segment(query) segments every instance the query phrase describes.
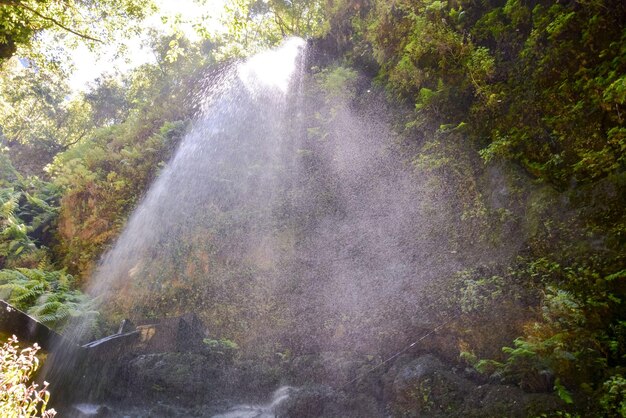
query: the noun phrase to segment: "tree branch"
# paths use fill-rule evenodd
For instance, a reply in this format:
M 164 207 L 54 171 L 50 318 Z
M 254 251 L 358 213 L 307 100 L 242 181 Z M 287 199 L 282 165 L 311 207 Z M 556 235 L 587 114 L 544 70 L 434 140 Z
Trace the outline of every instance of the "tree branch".
M 90 36 L 76 31 L 64 25 L 57 20 L 51 17 L 43 15 L 37 11 L 23 4 L 18 4 L 20 5 L 15 4 L 16 6 L 21 7 L 29 11 L 43 19 L 51 22 L 61 28 L 71 33 L 84 39 L 92 40 L 93 41 L 103 43 L 103 41 L 99 39 Z M 1 0 L 0 0 L 0 4 L 3 4 Z M 10 5 L 13 3 L 9 2 L 8 4 Z
M 59 144 L 62 150 L 66 150 L 73 145 L 74 145 L 84 138 L 88 131 L 87 129 L 84 129 L 82 133 L 75 140 L 68 142 L 64 142 L 63 144 Z M 69 135 L 65 137 L 67 138 Z

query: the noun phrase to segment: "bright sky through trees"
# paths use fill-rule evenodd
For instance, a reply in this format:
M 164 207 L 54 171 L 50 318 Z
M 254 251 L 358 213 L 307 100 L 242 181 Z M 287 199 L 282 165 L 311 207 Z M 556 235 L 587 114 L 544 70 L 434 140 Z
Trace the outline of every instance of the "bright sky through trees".
M 143 45 L 147 39 L 146 30 L 129 39 L 119 39 L 118 43 L 107 45 L 97 52 L 92 51 L 84 44 L 79 45 L 76 49 L 69 51 L 74 69 L 69 78 L 69 82 L 73 90 L 84 90 L 88 84 L 104 73 L 112 73 L 118 71 L 123 73 L 147 62 L 152 62 L 155 58 L 152 51 Z M 198 39 L 198 34 L 193 25 L 199 23 L 209 32 L 215 32 L 221 30 L 220 18 L 223 10 L 224 0 L 208 0 L 204 2 L 193 0 L 154 0 L 158 10 L 144 21 L 142 26 L 147 29 L 154 29 L 167 33 L 179 31 L 191 39 Z M 121 47 L 126 48 L 126 53 L 121 55 L 119 53 Z

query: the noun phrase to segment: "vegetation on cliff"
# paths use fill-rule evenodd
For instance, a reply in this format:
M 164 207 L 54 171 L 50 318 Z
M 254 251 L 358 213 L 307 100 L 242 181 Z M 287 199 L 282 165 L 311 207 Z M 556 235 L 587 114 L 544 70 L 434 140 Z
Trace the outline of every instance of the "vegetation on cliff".
M 119 77 L 103 76 L 84 93 L 71 94 L 63 72 L 53 65 L 21 66 L 13 56 L 19 43 L 38 60 L 34 35 L 47 27 L 73 24 L 76 20 L 46 2 L 0 2 L 0 142 L 0 268 L 0 296 L 61 327 L 69 316 L 96 315 L 79 287 L 87 282 L 103 252 L 110 247 L 147 189 L 171 157 L 197 111 L 190 96 L 206 74 L 218 71 L 235 57 L 278 43 L 287 35 L 311 36 L 315 53 L 303 94 L 319 99 L 315 112 L 303 116 L 308 148 L 294 150 L 310 174 L 308 180 L 278 191 L 296 203 L 280 212 L 290 226 L 271 237 L 289 250 L 305 228 L 342 210 L 334 194 L 338 185 L 324 173 L 330 162 L 312 152 L 334 141 L 329 135 L 343 108 L 363 113 L 374 96 L 386 105 L 378 107 L 395 133 L 392 145 L 427 198 L 420 202 L 419 237 L 404 244 L 409 248 L 428 239 L 437 245 L 428 253 L 432 268 L 425 289 L 417 275 L 401 285 L 407 305 L 389 304 L 367 316 L 307 315 L 289 304 L 290 298 L 313 289 L 323 279 L 301 276 L 271 304 L 255 277 L 276 278 L 275 270 L 296 268 L 225 257 L 217 248 L 245 238 L 246 207 L 210 214 L 211 222 L 188 220 L 183 243 L 171 253 L 177 264 L 155 264 L 144 272 L 154 285 L 142 290 L 162 289 L 159 299 L 142 297 L 140 304 L 120 298 L 106 315 L 159 316 L 196 308 L 218 336 L 236 340 L 244 352 L 259 343 L 254 329 L 276 329 L 265 350 L 285 356 L 304 352 L 325 335 L 352 343 L 354 335 L 372 335 L 368 349 L 388 354 L 432 327 L 451 319 L 444 332 L 428 340 L 423 348 L 495 379 L 516 384 L 526 391 L 555 391 L 576 413 L 615 416 L 626 413 L 626 101 L 626 4 L 620 0 L 550 1 L 329 0 L 229 1 L 225 32 L 192 42 L 181 35 L 152 35 L 151 46 L 157 59 Z M 107 11 L 116 4 L 102 3 L 113 29 L 147 10 L 127 0 L 128 13 L 121 17 Z M 222 296 L 216 300 L 182 299 L 199 286 Z M 311 325 L 299 335 L 283 333 L 294 317 Z M 296 194 L 305 190 L 322 190 L 315 199 Z M 158 282 L 166 272 L 172 277 L 169 288 Z M 70 27 L 86 36 L 85 21 Z M 26 19 L 27 25 L 17 28 L 15 19 Z

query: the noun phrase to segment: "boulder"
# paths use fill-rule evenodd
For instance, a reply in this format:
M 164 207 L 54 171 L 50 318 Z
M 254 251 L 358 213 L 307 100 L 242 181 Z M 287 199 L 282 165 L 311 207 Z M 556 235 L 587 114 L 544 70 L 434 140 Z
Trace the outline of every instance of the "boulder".
M 219 392 L 222 387 L 220 383 L 223 376 L 222 370 L 211 365 L 203 355 L 192 353 L 170 353 L 155 353 L 136 356 L 127 363 L 124 369 L 124 379 L 131 391 L 138 392 L 145 397 L 156 397 L 160 398 L 174 396 L 180 398 L 192 398 L 196 400 L 205 398 Z
M 425 355 L 413 360 L 406 356 L 397 360 L 383 378 L 389 410 L 394 417 L 473 417 L 477 418 L 490 417 L 516 417 L 539 416 L 543 414 L 552 415 L 566 407 L 555 395 L 544 393 L 528 393 L 518 387 L 499 384 L 486 384 L 480 385 L 449 369 L 442 362 L 432 355 Z
M 505 385 L 488 384 L 475 387 L 472 391 L 466 398 L 460 416 L 477 418 L 488 417 L 505 416 L 515 418 L 517 417 L 540 416 L 544 415 L 551 416 L 555 415 L 557 411 L 562 411 L 565 407 L 562 401 L 553 395 L 545 393 L 527 393 L 518 387 Z
M 275 406 L 274 413 L 277 418 L 349 418 L 380 417 L 384 416 L 379 403 L 376 399 L 365 394 L 348 394 L 336 390 L 327 385 L 308 385 L 296 389 L 292 389 L 288 397 Z
M 289 365 L 289 375 L 294 384 L 305 384 L 308 382 L 316 382 L 326 384 L 335 387 L 339 387 L 351 381 L 359 376 L 369 377 L 366 372 L 380 362 L 379 358 L 372 356 L 368 356 L 345 352 L 323 352 L 319 353 L 299 356 L 292 359 Z
M 400 367 L 391 384 L 390 393 L 390 405 L 394 416 L 407 417 L 448 416 L 457 414 L 462 408 L 465 398 L 471 391 L 474 386 L 472 382 L 448 370 L 438 359 L 431 355 L 424 355 Z M 391 373 L 395 372 L 392 367 Z M 390 380 L 388 375 L 386 381 Z
M 312 385 L 300 388 L 291 392 L 288 398 L 277 405 L 274 412 L 277 418 L 314 418 L 332 416 L 337 403 L 338 396 L 336 392 L 328 386 L 322 385 Z
M 250 360 L 242 360 L 231 366 L 224 368 L 223 382 L 225 387 L 231 388 L 231 395 L 235 395 L 245 401 L 261 402 L 267 399 L 269 389 L 280 386 L 284 372 L 280 367 Z

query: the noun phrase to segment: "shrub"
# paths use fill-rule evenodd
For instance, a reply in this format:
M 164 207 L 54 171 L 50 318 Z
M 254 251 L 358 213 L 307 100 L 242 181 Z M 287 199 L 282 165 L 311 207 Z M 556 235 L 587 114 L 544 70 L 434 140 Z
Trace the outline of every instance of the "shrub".
M 63 271 L 46 271 L 38 269 L 19 268 L 14 270 L 0 269 L 0 297 L 13 305 L 17 308 L 25 311 L 46 325 L 61 331 L 74 319 L 79 319 L 93 323 L 99 314 L 93 309 L 93 301 L 79 290 L 75 289 L 73 277 Z
M 13 335 L 0 349 L 0 416 L 7 418 L 18 418 L 38 417 L 47 418 L 55 416 L 57 412 L 53 409 L 46 410 L 50 394 L 47 390 L 48 383 L 44 382 L 41 390 L 37 384 L 29 382 L 39 365 L 39 359 L 35 356 L 40 347 L 36 344 L 31 347 L 20 349 L 17 338 Z

